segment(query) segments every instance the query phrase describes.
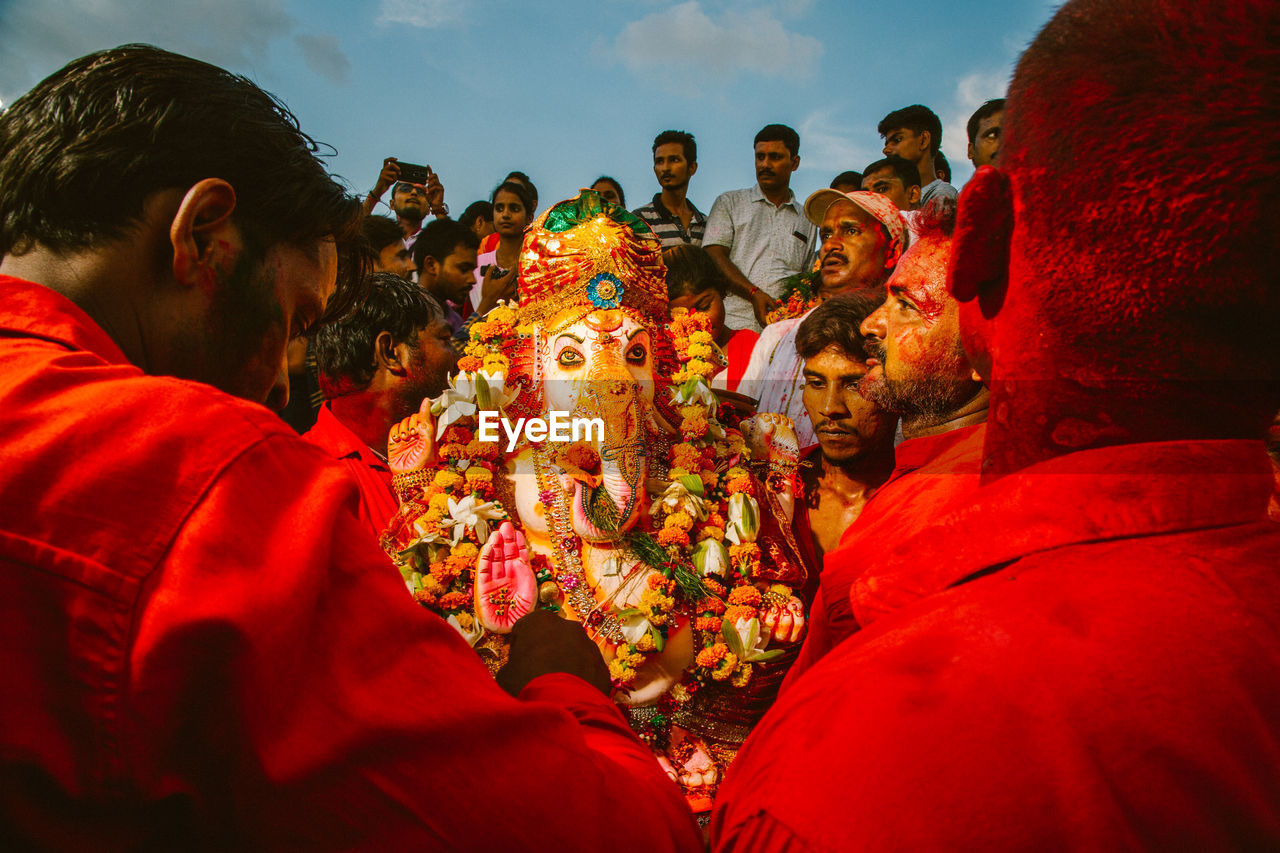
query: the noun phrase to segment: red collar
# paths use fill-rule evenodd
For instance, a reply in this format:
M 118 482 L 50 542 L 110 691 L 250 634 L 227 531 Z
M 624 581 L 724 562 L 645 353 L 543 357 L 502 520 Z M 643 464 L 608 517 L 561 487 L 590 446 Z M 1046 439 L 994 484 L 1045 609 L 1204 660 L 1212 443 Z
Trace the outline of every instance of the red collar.
M 9 276 L 0 276 L 0 334 L 41 338 L 61 345 L 69 349 L 92 352 L 111 364 L 129 364 L 128 360 L 114 340 L 85 312 L 64 296 L 40 284 Z
M 366 465 L 386 471 L 390 470 L 387 462 L 380 458 L 352 431 L 332 413 L 329 403 L 325 403 L 318 411 L 316 424 L 303 436 L 338 459 L 356 456 Z

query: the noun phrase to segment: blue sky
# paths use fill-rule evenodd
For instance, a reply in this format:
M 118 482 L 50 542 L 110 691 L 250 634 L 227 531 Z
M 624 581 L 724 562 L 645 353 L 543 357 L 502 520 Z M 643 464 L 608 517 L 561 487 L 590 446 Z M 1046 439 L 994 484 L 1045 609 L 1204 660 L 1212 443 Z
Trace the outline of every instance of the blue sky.
M 432 165 L 441 175 L 454 211 L 487 194 L 510 169 L 527 171 L 538 186 L 542 206 L 571 195 L 603 173 L 619 178 L 633 208 L 658 191 L 651 169 L 651 139 L 664 128 L 686 129 L 698 138 L 700 166 L 689 195 L 705 212 L 718 192 L 753 184 L 751 138 L 767 122 L 789 123 L 801 133 L 801 168 L 791 183 L 800 199 L 844 169 L 860 169 L 881 154 L 875 124 L 888 111 L 917 101 L 933 108 L 944 121 L 944 148 L 960 185 L 972 171 L 965 157 L 964 120 L 981 101 L 1003 95 L 1018 55 L 1057 6 L 1043 0 L 985 0 L 979 4 L 926 0 L 911 6 L 843 0 L 566 0 L 556 3 L 515 0 L 162 0 L 0 0 L 0 101 L 6 104 L 76 55 L 126 42 L 142 41 L 211 61 L 250 77 L 289 104 L 308 133 L 338 150 L 329 167 L 361 195 L 372 186 L 385 155 Z

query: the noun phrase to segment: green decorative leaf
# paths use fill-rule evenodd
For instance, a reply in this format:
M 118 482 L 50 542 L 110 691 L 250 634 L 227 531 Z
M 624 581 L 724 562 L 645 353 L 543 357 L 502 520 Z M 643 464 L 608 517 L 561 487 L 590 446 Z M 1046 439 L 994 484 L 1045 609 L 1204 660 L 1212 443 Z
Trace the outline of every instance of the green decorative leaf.
M 616 616 L 621 619 L 625 619 L 635 615 L 639 615 L 643 612 L 637 608 L 627 608 L 616 611 Z
M 722 634 L 730 650 L 741 660 L 745 659 L 745 654 L 739 637 L 733 625 L 726 619 L 722 621 Z
M 489 410 L 493 408 L 492 392 L 487 381 L 478 371 L 475 375 L 476 398 L 480 409 Z
M 655 645 L 656 652 L 660 653 L 664 650 L 666 639 L 662 634 L 655 626 L 651 626 L 649 632 Z
M 752 658 L 752 662 L 766 662 L 776 658 L 784 654 L 784 650 L 780 649 L 776 649 L 758 653 Z
M 702 479 L 698 476 L 690 474 L 681 476 L 678 478 L 682 485 L 691 493 L 700 498 L 704 496 L 704 485 Z

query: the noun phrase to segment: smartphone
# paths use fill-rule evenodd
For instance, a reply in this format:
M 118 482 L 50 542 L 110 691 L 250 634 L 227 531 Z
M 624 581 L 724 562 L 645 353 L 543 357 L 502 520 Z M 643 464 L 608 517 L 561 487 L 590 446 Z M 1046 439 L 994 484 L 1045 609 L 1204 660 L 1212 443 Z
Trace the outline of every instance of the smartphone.
M 426 185 L 428 181 L 430 173 L 429 167 L 416 164 L 398 161 L 400 172 L 399 180 L 410 183 L 422 185 Z

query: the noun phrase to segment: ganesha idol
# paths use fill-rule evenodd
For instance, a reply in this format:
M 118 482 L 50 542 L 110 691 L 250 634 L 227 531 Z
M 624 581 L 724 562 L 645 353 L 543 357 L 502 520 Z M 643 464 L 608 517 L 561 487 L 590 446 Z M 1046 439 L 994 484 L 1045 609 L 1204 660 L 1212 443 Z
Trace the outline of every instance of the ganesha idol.
M 697 809 L 708 807 L 724 768 L 773 696 L 803 634 L 806 570 L 791 532 L 797 451 L 789 420 L 775 415 L 744 419 L 711 392 L 708 377 L 719 368 L 705 319 L 692 314 L 669 319 L 660 243 L 641 220 L 586 191 L 549 209 L 525 234 L 520 258 L 518 306 L 501 305 L 475 325 L 452 388 L 392 433 L 391 451 L 403 504 L 383 539 L 418 601 L 444 617 L 496 668 L 504 657 L 507 632 L 519 617 L 539 606 L 581 622 L 608 662 L 616 700 Z

